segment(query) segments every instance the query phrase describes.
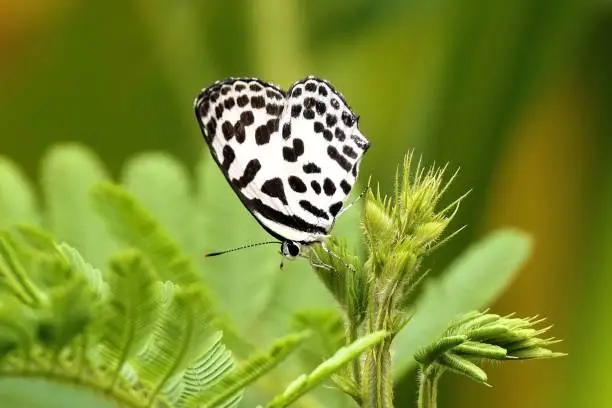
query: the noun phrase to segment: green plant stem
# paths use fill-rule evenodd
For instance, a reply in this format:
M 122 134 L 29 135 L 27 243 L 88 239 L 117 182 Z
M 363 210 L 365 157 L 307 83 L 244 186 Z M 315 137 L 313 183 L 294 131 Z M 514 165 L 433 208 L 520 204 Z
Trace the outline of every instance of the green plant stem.
M 393 408 L 393 379 L 390 352 L 391 345 L 394 336 L 392 335 L 368 352 L 366 359 L 365 375 L 367 375 L 367 379 L 364 383 L 362 389 L 364 407 L 371 408 Z M 370 317 L 368 328 L 370 332 L 381 330 L 394 333 L 397 328 L 393 324 L 395 319 L 394 312 L 397 303 L 402 291 L 400 290 L 407 276 L 412 276 L 419 264 L 415 260 L 406 267 L 401 269 L 391 281 L 381 279 L 377 285 L 373 285 L 373 291 L 371 295 L 372 302 L 369 308 Z
M 349 322 L 347 337 L 347 346 L 357 340 L 359 333 L 359 325 L 351 319 Z M 361 367 L 360 360 L 361 359 L 357 358 L 352 361 L 351 365 L 352 377 L 358 387 L 361 387 Z
M 439 370 L 424 369 L 420 371 L 418 398 L 418 408 L 437 408 L 437 391 L 438 381 L 441 375 L 441 371 Z
M 363 403 L 364 408 L 393 408 L 393 388 L 392 384 L 390 349 L 392 338 L 388 338 L 370 350 L 366 355 L 366 363 L 364 366 L 364 379 L 362 387 Z M 378 298 L 373 294 L 372 314 L 369 325 L 369 331 L 373 332 L 381 329 L 386 330 L 390 330 L 390 313 L 392 301 L 390 294 L 393 291 L 389 289 L 382 292 L 384 295 Z M 396 286 L 392 284 L 388 286 Z

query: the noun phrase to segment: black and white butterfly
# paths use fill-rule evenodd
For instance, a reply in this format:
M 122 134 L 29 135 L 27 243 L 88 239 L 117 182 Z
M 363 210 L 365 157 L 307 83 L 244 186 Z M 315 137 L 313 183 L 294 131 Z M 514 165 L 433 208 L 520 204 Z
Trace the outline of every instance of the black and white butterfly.
M 343 96 L 327 81 L 310 76 L 293 84 L 287 92 L 272 84 L 253 78 L 231 78 L 217 82 L 201 91 L 194 103 L 196 117 L 213 158 L 238 197 L 264 229 L 281 242 L 281 253 L 288 258 L 298 257 L 302 246 L 325 241 L 357 178 L 361 159 L 369 147 L 369 143 L 358 128 L 359 117 L 353 113 Z

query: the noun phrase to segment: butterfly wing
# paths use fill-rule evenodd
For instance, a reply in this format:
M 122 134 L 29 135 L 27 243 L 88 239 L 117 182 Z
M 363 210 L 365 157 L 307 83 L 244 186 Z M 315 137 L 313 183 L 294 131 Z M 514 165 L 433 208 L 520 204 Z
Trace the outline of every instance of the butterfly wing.
M 338 92 L 326 81 L 313 77 L 309 77 L 294 84 L 287 93 L 287 104 L 280 119 L 279 126 L 284 144 L 282 153 L 285 164 L 287 199 L 291 203 L 294 214 L 309 223 L 329 232 L 333 226 L 336 217 L 355 183 L 361 159 L 369 147 L 369 143 L 358 129 L 358 118 L 351 110 L 342 95 Z
M 230 185 L 246 207 L 266 230 L 279 239 L 307 243 L 317 241 L 325 237 L 331 228 L 336 215 L 355 181 L 360 159 L 369 145 L 355 126 L 355 118 L 341 96 L 326 82 L 309 77 L 291 87 L 296 96 L 287 97 L 281 89 L 274 85 L 250 78 L 230 78 L 203 90 L 195 101 L 196 116 L 211 153 Z M 321 113 L 321 104 L 325 104 L 325 109 L 337 111 L 339 125 L 331 127 L 323 134 L 315 123 L 323 120 L 325 113 Z M 325 99 L 322 94 L 314 101 L 298 94 L 298 89 L 312 88 L 311 82 L 328 93 Z M 293 116 L 291 108 L 298 103 L 305 109 L 312 109 L 316 116 Z M 329 132 L 337 130 L 346 134 L 345 138 L 327 139 Z M 352 143 L 352 152 L 347 156 L 348 148 Z

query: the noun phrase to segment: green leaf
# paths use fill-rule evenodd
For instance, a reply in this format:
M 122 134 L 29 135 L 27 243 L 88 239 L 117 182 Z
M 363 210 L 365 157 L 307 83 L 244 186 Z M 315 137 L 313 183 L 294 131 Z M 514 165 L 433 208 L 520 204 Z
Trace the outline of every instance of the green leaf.
M 130 191 L 182 247 L 190 254 L 202 256 L 203 248 L 197 246 L 202 242 L 197 237 L 208 233 L 204 230 L 197 230 L 194 221 L 196 217 L 193 191 L 189 173 L 183 164 L 170 155 L 162 153 L 141 153 L 129 160 L 123 168 L 121 180 L 126 189 Z
M 111 296 L 103 323 L 102 352 L 106 363 L 114 374 L 114 381 L 108 387 L 113 387 L 120 374 L 120 369 L 145 343 L 154 330 L 157 322 L 157 315 L 161 301 L 152 267 L 141 254 L 135 251 L 125 251 L 113 257 L 111 261 L 110 288 Z
M 525 234 L 514 230 L 501 230 L 490 235 L 470 248 L 449 266 L 440 279 L 425 285 L 425 290 L 417 304 L 417 311 L 410 321 L 397 335 L 394 342 L 396 357 L 394 372 L 395 379 L 400 377 L 415 365 L 414 355 L 417 350 L 434 342 L 454 318 L 471 310 L 484 308 L 494 300 L 508 285 L 530 253 L 531 241 Z
M 294 333 L 286 336 L 275 341 L 267 351 L 254 355 L 241 364 L 236 370 L 226 377 L 220 382 L 200 396 L 199 400 L 200 404 L 200 408 L 214 408 L 231 399 L 236 393 L 255 381 L 275 367 L 281 362 L 301 344 L 302 340 L 306 337 L 305 333 Z
M 446 368 L 459 374 L 464 375 L 478 382 L 485 383 L 486 385 L 487 375 L 483 370 L 474 363 L 467 359 L 452 353 L 447 353 L 440 356 L 439 360 L 441 365 Z
M 93 292 L 89 286 L 85 277 L 76 274 L 63 284 L 49 289 L 48 296 L 50 300 L 49 305 L 40 321 L 39 337 L 41 342 L 47 347 L 58 352 L 85 330 L 96 316 L 97 303 Z
M 467 341 L 468 337 L 464 335 L 457 335 L 453 336 L 448 336 L 443 338 L 416 352 L 414 356 L 415 360 L 424 366 L 428 365 L 441 355 Z
M 161 317 L 157 319 L 155 330 L 146 345 L 135 358 L 133 362 L 139 373 L 142 380 L 153 388 L 151 399 L 161 392 L 177 376 L 182 376 L 186 370 L 208 350 L 216 337 L 211 328 L 211 312 L 205 299 L 202 294 L 200 287 L 196 286 L 185 289 L 170 284 L 170 290 L 165 295 L 169 300 L 162 309 Z
M 40 217 L 38 212 L 36 199 L 30 182 L 26 177 L 18 166 L 6 158 L 0 156 L 0 229 L 4 229 L 19 223 L 26 223 L 36 225 L 40 225 Z
M 187 368 L 177 384 L 180 384 L 181 393 L 176 400 L 181 406 L 193 406 L 200 396 L 228 375 L 233 370 L 234 362 L 231 353 L 221 342 L 222 336 L 221 331 L 212 337 L 212 344 L 195 363 Z M 240 402 L 242 395 L 241 391 L 229 400 L 225 406 L 229 407 Z M 166 390 L 165 394 L 170 394 Z
M 101 267 L 111 253 L 115 250 L 116 246 L 108 233 L 104 224 L 92 207 L 89 194 L 92 187 L 98 182 L 108 178 L 106 171 L 103 165 L 90 149 L 76 144 L 60 144 L 50 149 L 42 160 L 41 169 L 41 181 L 46 204 L 47 225 L 56 237 L 69 243 L 77 249 L 95 266 Z
M 304 345 L 300 349 L 299 353 L 304 369 L 311 370 L 315 368 L 317 363 L 332 355 L 346 343 L 344 322 L 339 312 L 335 309 L 317 309 L 315 310 L 305 310 L 297 313 L 292 316 L 292 329 L 296 331 L 309 331 L 313 334 L 304 341 Z
M 17 299 L 24 304 L 38 307 L 43 303 L 44 297 L 29 276 L 20 259 L 17 252 L 8 235 L 4 236 L 0 235 L 0 281 L 2 288 L 11 292 Z
M 92 292 L 95 294 L 97 299 L 101 300 L 105 300 L 109 293 L 108 284 L 105 282 L 101 271 L 85 261 L 80 253 L 74 248 L 64 243 L 56 246 L 56 247 L 72 266 L 76 270 L 87 280 Z
M 163 280 L 168 280 L 186 286 L 196 283 L 201 283 L 198 272 L 187 256 L 169 234 L 142 206 L 133 196 L 120 186 L 108 183 L 101 183 L 93 189 L 94 204 L 115 236 L 126 244 L 143 252 L 152 263 L 156 271 Z
M 266 408 L 280 408 L 288 406 L 294 402 L 303 395 L 314 388 L 348 363 L 359 356 L 363 352 L 381 342 L 389 334 L 384 331 L 378 331 L 364 336 L 347 346 L 343 347 L 336 352 L 333 356 L 322 363 L 309 374 L 305 374 L 299 377 L 290 384 L 283 393 L 275 397 L 270 403 L 266 405 Z
M 35 313 L 28 307 L 16 301 L 10 301 L 9 299 L 3 298 L 0 304 L 0 361 L 4 358 L 7 353 L 17 348 L 28 351 L 34 342 L 38 325 Z

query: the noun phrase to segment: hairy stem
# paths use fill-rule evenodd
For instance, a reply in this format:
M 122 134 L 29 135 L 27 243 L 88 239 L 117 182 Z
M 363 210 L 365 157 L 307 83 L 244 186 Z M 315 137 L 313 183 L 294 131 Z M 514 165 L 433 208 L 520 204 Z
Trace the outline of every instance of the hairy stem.
M 355 358 L 351 363 L 351 373 L 353 381 L 360 387 L 361 385 L 361 366 L 359 358 Z M 352 343 L 357 339 L 359 334 L 358 332 L 359 326 L 356 322 L 351 319 L 351 321 L 349 321 L 349 325 L 347 335 L 347 345 Z
M 370 350 L 366 356 L 366 363 L 364 369 L 364 380 L 362 385 L 363 403 L 364 408 L 393 408 L 393 383 L 391 365 L 390 350 L 392 338 L 388 338 Z M 370 308 L 370 318 L 368 326 L 368 331 L 373 332 L 379 330 L 391 330 L 390 318 L 393 301 L 392 296 L 393 290 L 391 287 L 395 286 L 396 282 L 392 282 L 386 289 L 382 291 L 382 296 L 376 296 L 374 292 L 372 297 L 373 301 Z
M 363 407 L 374 408 L 393 408 L 393 379 L 390 352 L 391 344 L 394 336 L 392 335 L 367 353 L 364 374 L 367 378 L 362 385 Z M 396 313 L 397 305 L 402 293 L 402 288 L 407 278 L 413 275 L 419 264 L 415 258 L 415 260 L 399 270 L 391 280 L 380 279 L 374 286 L 370 298 L 368 328 L 369 332 L 383 330 L 394 333 L 397 328 L 393 325 L 397 318 Z
M 441 373 L 439 370 L 434 370 L 424 369 L 420 371 L 418 398 L 418 408 L 437 408 L 437 386 Z

